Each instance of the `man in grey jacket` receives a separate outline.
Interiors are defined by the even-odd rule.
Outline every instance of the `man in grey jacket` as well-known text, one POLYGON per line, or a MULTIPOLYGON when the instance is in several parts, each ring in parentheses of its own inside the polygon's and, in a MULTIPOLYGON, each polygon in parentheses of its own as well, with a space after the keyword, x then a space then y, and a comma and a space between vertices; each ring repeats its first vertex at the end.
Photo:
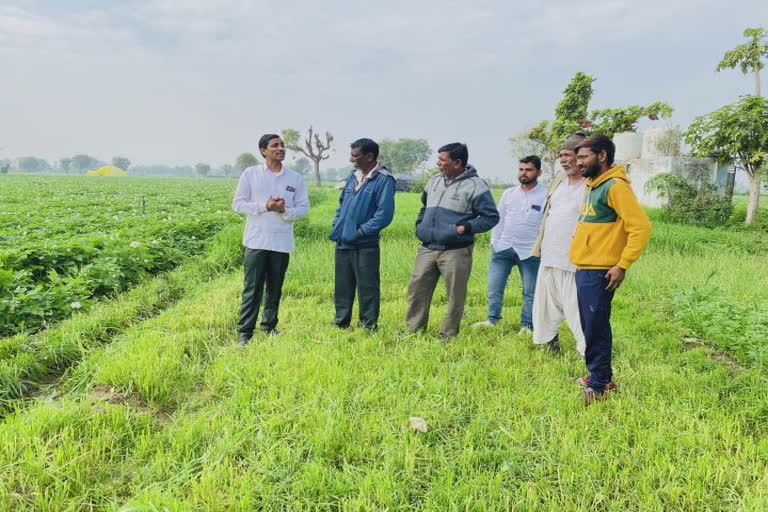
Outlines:
POLYGON ((416 236, 422 243, 418 250, 408 289, 406 324, 410 332, 426 329, 433 293, 440 276, 445 280, 448 297, 448 306, 440 328, 440 337, 445 340, 455 337, 458 333, 463 314, 469 277, 471 272, 473 247, 476 234, 488 231, 498 223, 499 215, 489 188, 478 175, 474 167, 468 164, 468 149, 464 143, 451 143, 439 148, 437 165, 441 172, 429 180, 422 193, 422 206, 416 221, 416 236))

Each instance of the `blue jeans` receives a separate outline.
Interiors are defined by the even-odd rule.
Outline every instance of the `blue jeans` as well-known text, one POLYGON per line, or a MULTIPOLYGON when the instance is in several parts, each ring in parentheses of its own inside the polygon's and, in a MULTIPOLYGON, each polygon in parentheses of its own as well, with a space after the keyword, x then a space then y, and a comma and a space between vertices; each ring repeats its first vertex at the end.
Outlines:
POLYGON ((612 351, 612 331, 610 323, 611 309, 611 304, 614 293, 606 290, 607 281, 604 277, 608 270, 576 270, 576 283, 580 317, 583 332, 585 337, 586 347, 585 359, 587 367, 590 373, 588 385, 598 393, 603 393, 606 387, 612 381, 612 369, 611 365, 612 351))
POLYGON ((501 320, 504 292, 513 267, 518 266, 521 275, 523 304, 521 309, 520 320, 521 327, 527 327, 533 330, 532 313, 533 300, 537 276, 540 263, 540 257, 531 256, 522 261, 512 247, 497 253, 491 248, 492 254, 488 274, 488 321, 494 324, 501 320))

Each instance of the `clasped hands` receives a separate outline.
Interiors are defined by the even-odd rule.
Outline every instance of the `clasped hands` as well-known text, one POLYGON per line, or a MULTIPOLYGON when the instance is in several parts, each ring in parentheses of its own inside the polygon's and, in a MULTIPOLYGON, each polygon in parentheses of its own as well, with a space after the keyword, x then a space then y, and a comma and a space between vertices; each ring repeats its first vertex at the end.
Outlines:
POLYGON ((266 204, 266 210, 284 214, 285 210, 285 202, 284 198, 280 197, 270 196, 266 204))

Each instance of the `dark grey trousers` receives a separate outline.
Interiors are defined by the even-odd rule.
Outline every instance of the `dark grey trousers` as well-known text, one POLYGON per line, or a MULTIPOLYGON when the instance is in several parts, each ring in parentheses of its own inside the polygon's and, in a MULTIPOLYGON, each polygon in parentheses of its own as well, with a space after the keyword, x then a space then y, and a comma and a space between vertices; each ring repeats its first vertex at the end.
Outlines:
POLYGON ((335 292, 334 296, 335 312, 334 324, 343 328, 349 327, 352 317, 352 310, 356 291, 358 296, 359 308, 359 326, 373 330, 377 328, 380 306, 380 248, 376 246, 356 249, 335 249, 335 292))
POLYGON ((244 261, 244 286, 239 320, 237 328, 239 334, 252 335, 255 328, 263 295, 266 287, 266 294, 263 313, 260 328, 265 331, 270 331, 276 328, 278 320, 278 313, 284 279, 289 261, 289 254, 275 251, 250 249, 246 247, 244 261))

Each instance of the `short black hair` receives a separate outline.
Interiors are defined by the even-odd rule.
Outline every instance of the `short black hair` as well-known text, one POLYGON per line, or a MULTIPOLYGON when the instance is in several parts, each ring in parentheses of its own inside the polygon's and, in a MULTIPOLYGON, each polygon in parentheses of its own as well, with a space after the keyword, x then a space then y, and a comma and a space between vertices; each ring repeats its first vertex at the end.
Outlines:
POLYGON ((375 160, 379 155, 379 146, 376 142, 371 139, 367 138, 361 138, 351 143, 350 148, 353 149, 359 149, 363 155, 368 154, 372 154, 375 160))
POLYGON ((541 158, 535 155, 530 155, 520 159, 519 162, 522 163, 533 164, 536 169, 536 170, 541 171, 541 158))
POLYGON ((260 137, 258 145, 259 149, 265 149, 267 148, 270 141, 276 138, 280 138, 280 135, 269 133, 270 134, 265 134, 260 137))
POLYGON ((594 153, 598 154, 603 151, 607 152, 608 165, 612 166, 614 162, 615 152, 615 145, 611 139, 604 134, 596 133, 586 138, 576 147, 575 152, 582 148, 587 148, 594 153))
POLYGON ((448 156, 453 160, 460 160, 466 168, 468 161, 468 149, 465 143, 454 142, 456 143, 450 143, 443 146, 438 149, 438 153, 448 153, 448 156))

